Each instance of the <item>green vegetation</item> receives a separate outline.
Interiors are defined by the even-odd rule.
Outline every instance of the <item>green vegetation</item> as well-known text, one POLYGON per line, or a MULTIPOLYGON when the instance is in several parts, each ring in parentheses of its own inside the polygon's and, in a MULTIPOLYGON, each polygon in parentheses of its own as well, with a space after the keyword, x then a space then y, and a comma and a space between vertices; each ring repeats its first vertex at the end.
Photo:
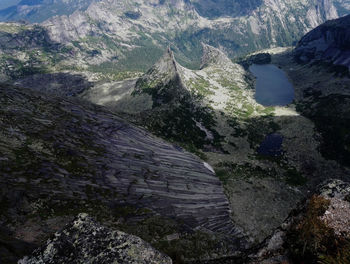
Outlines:
POLYGON ((342 244, 336 245, 338 246, 337 251, 330 255, 323 255, 319 257, 319 259, 318 263, 321 264, 350 264, 350 242, 349 240, 345 240, 342 244))
POLYGON ((277 173, 275 169, 264 169, 259 166, 255 166, 251 164, 247 163, 243 165, 240 165, 232 163, 225 162, 223 163, 219 163, 216 167, 215 171, 217 176, 223 183, 225 186, 230 180, 231 179, 239 179, 262 178, 275 178, 277 177, 277 173))
POLYGON ((188 86, 201 96, 204 97, 214 94, 214 92, 210 90, 211 85, 210 84, 207 80, 200 76, 197 76, 198 78, 192 80, 192 79, 189 81, 188 86))
POLYGON ((1 23, 0 26, 0 33, 11 33, 9 34, 19 33, 21 31, 27 30, 31 27, 25 26, 27 25, 22 25, 10 23, 1 23))
POLYGON ((295 186, 301 186, 306 184, 307 180, 303 175, 294 168, 288 168, 285 174, 286 178, 286 182, 290 185, 295 186))
POLYGON ((208 108, 196 108, 188 100, 183 100, 175 107, 170 106, 164 109, 159 109, 142 117, 142 123, 146 125, 147 128, 155 134, 164 138, 172 142, 179 144, 187 150, 200 155, 204 157, 200 150, 204 150, 206 145, 211 145, 221 150, 221 144, 222 138, 214 128, 216 124, 212 111, 208 108), (209 131, 213 134, 214 140, 207 139, 207 134, 197 126, 195 120, 200 123, 209 131))

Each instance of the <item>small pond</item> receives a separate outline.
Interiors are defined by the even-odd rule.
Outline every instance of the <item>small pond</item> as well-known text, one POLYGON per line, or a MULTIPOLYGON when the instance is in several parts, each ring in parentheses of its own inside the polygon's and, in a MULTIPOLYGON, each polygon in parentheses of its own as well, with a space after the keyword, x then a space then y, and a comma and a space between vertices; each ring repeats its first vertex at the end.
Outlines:
POLYGON ((257 151, 259 155, 276 157, 281 156, 283 153, 282 145, 283 141, 283 136, 279 134, 275 133, 274 133, 266 136, 266 137, 259 147, 257 151))

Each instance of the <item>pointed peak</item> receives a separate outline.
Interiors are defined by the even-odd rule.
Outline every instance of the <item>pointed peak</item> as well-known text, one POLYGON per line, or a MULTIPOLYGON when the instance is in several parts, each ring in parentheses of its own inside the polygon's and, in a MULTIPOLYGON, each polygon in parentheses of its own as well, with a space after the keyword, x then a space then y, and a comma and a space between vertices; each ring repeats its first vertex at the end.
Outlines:
POLYGON ((203 54, 201 60, 201 66, 200 68, 202 69, 209 66, 209 65, 222 64, 232 63, 232 61, 226 56, 224 52, 219 49, 209 45, 202 42, 201 45, 202 43, 203 54))
POLYGON ((154 64, 147 74, 151 73, 149 72, 154 72, 158 74, 172 75, 172 76, 176 74, 178 70, 177 62, 176 62, 174 54, 169 45, 168 47, 161 58, 154 64))
POLYGON ((163 55, 158 62, 159 62, 165 59, 165 60, 169 59, 175 63, 175 64, 178 62, 176 62, 174 54, 170 46, 171 45, 169 45, 163 55))
POLYGON ((139 92, 148 92, 152 91, 153 96, 157 97, 157 103, 162 102, 162 103, 167 102, 171 99, 176 99, 182 97, 186 89, 183 83, 181 75, 179 71, 179 66, 176 61, 172 50, 168 47, 162 57, 141 77, 140 77, 135 86, 135 90, 139 92), (162 95, 157 96, 158 93, 161 93, 162 95))

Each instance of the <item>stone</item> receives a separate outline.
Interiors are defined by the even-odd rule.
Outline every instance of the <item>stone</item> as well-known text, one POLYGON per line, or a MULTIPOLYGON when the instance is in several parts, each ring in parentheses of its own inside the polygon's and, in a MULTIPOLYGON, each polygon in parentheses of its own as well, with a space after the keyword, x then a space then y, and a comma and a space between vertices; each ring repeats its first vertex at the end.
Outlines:
POLYGON ((38 264, 51 263, 49 264, 70 263, 74 264, 83 263, 108 263, 131 264, 171 264, 172 260, 167 256, 154 249, 147 243, 138 237, 105 227, 96 222, 86 214, 81 213, 67 226, 61 231, 55 234, 53 238, 49 239, 43 246, 35 250, 31 255, 24 258, 17 263, 22 264, 38 264))

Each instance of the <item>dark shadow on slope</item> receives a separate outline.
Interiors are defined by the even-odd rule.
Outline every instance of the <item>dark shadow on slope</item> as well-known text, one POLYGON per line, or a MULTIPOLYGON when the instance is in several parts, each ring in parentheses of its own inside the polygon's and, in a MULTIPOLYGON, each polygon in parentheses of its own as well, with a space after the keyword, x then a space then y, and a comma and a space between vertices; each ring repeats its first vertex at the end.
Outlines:
POLYGON ((37 74, 28 76, 22 79, 18 80, 14 83, 16 86, 33 89, 41 92, 67 96, 75 96, 81 93, 87 89, 93 86, 93 83, 89 82, 85 76, 81 74, 61 73, 53 73, 51 74, 37 74))
POLYGON ((336 95, 330 95, 323 97, 318 97, 317 95, 313 95, 303 102, 298 103, 298 110, 314 122, 318 131, 322 134, 322 142, 320 151, 325 158, 337 161, 346 166, 350 167, 350 95, 336 95), (313 103, 312 107, 309 106, 313 103))
POLYGON ((19 256, 23 256, 28 255, 35 249, 39 246, 35 244, 22 241, 13 237, 13 234, 4 228, 0 227, 0 259, 1 263, 12 264, 16 264, 19 256))

